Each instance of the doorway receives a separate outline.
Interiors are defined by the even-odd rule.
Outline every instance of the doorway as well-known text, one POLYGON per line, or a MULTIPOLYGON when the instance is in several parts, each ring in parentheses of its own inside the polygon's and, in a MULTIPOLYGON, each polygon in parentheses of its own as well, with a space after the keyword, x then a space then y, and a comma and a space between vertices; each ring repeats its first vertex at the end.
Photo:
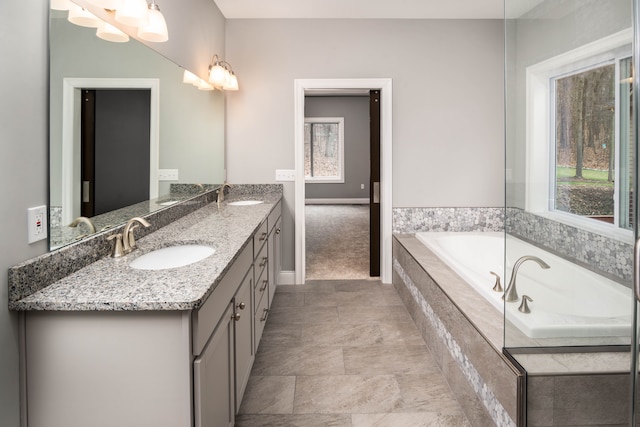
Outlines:
POLYGON ((380 211, 379 242, 380 246, 379 255, 380 278, 383 283, 391 283, 391 160, 392 123, 391 119, 392 99, 392 88, 391 79, 332 79, 310 80, 295 80, 295 157, 296 167, 295 190, 295 257, 296 275, 295 284, 305 284, 306 260, 305 198, 304 136, 305 102, 305 93, 312 91, 334 91, 354 89, 379 91, 380 127, 380 177, 379 181, 367 185, 376 190, 376 198, 379 202, 380 211))
POLYGON ((159 152, 159 80, 143 78, 63 78, 62 148, 62 186, 61 190, 62 206, 61 223, 69 223, 81 214, 81 116, 82 88, 103 89, 145 89, 150 90, 150 119, 149 154, 148 158, 149 168, 148 178, 149 186, 149 199, 157 198, 159 189, 158 178, 159 152))

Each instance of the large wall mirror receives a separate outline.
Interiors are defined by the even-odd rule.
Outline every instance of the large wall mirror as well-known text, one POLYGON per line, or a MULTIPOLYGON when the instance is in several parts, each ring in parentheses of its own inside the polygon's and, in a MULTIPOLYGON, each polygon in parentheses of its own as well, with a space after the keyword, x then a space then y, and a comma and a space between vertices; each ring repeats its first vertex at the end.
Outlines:
POLYGON ((50 250, 55 249, 78 240, 92 232, 85 221, 74 227, 68 226, 77 217, 89 217, 97 230, 120 225, 131 217, 168 206, 224 180, 224 95, 218 91, 203 91, 182 82, 184 70, 155 51, 133 39, 125 43, 108 42, 97 37, 95 28, 80 27, 68 22, 66 12, 50 10, 50 250))

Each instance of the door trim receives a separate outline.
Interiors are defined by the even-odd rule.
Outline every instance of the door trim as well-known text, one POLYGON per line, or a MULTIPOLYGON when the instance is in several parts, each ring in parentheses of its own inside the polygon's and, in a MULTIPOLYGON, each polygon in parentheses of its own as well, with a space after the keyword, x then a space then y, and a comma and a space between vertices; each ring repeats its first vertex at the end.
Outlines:
POLYGON ((66 224, 71 222, 75 217, 79 216, 79 212, 74 211, 74 206, 79 206, 80 159, 80 96, 79 92, 82 88, 99 89, 117 88, 122 89, 150 89, 151 93, 150 114, 150 176, 149 199, 157 198, 159 190, 158 176, 159 158, 159 90, 160 84, 159 79, 134 78, 63 78, 62 132, 62 187, 61 191, 62 203, 62 223, 66 224))
POLYGON ((304 215, 305 205, 304 154, 304 120, 305 90, 320 89, 356 89, 381 90, 380 122, 381 152, 381 245, 380 278, 382 282, 387 284, 391 283, 392 261, 392 79, 388 78, 378 79, 294 79, 294 96, 295 184, 295 284, 305 284, 305 219, 304 215))

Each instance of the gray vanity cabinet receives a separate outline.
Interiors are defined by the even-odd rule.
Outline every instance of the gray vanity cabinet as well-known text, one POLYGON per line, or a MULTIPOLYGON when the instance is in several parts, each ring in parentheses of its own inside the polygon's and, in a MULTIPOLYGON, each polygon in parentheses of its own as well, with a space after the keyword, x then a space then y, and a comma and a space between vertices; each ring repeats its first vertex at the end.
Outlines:
POLYGON ((281 205, 279 202, 268 218, 269 230, 268 244, 269 246, 269 259, 268 268, 269 278, 268 295, 270 308, 274 297, 277 284, 277 280, 280 274, 281 268, 281 249, 282 233, 281 205))
POLYGON ((253 291, 253 273, 252 268, 250 268, 236 295, 234 302, 235 311, 233 316, 235 323, 235 358, 236 362, 235 367, 235 410, 238 411, 248 381, 255 356, 253 337, 252 295, 253 291))
POLYGON ((234 347, 234 303, 230 302, 218 326, 202 353, 194 360, 194 415, 196 427, 232 427, 235 422, 234 384, 235 386, 234 369, 235 352, 234 347))

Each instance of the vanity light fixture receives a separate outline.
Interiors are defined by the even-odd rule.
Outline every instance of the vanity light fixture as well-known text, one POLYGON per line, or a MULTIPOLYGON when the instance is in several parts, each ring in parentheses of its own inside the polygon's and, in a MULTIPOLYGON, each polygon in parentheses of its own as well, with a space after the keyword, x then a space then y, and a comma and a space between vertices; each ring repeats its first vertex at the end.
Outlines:
POLYGON ((160 10, 160 9, 155 0, 152 0, 148 6, 147 17, 147 21, 143 24, 139 26, 138 33, 138 37, 144 40, 154 42, 164 42, 168 40, 168 32, 166 22, 164 17, 160 10))
POLYGON ((229 63, 218 58, 217 54, 215 54, 212 59, 212 63, 209 67, 209 82, 215 87, 225 90, 238 91, 238 81, 229 63))
POLYGON ((129 42, 129 36, 114 26, 108 23, 103 21, 98 28, 96 33, 97 37, 107 41, 120 43, 129 42))
POLYGON ((86 0, 90 3, 96 6, 97 7, 108 10, 117 10, 121 3, 121 0, 86 0))
POLYGON ((139 27, 145 25, 148 20, 148 6, 146 0, 121 0, 115 14, 115 20, 122 24, 133 27, 139 27))
POLYGON ((185 69, 183 75, 183 83, 191 84, 193 85, 197 85, 199 79, 196 75, 189 71, 185 69))
POLYGON ((66 11, 69 10, 72 4, 69 0, 51 0, 50 3, 50 8, 54 10, 66 11))
POLYGON ((99 26, 102 20, 83 8, 71 2, 68 14, 68 21, 76 25, 85 27, 96 28, 99 26))
POLYGON ((214 90, 214 88, 211 84, 206 81, 202 79, 198 79, 197 85, 196 83, 195 86, 197 86, 198 90, 206 91, 210 91, 214 90))

